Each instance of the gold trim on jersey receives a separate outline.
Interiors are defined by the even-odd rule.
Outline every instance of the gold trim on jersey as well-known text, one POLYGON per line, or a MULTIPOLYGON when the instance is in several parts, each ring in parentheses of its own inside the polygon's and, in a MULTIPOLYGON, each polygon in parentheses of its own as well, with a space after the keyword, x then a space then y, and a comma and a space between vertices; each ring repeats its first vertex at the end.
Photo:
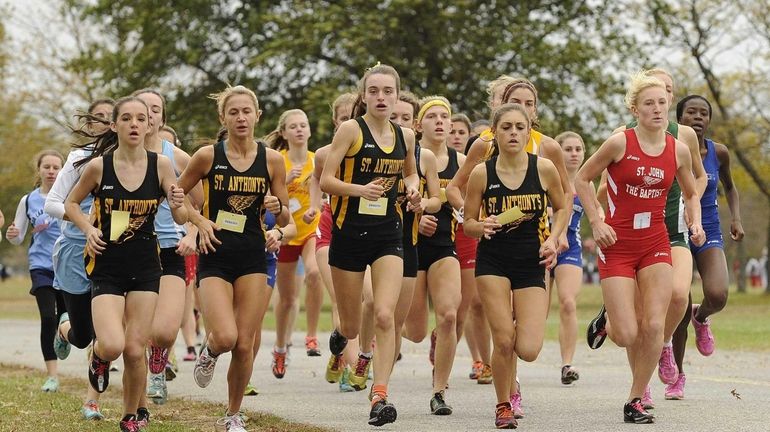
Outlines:
MULTIPOLYGON (((538 230, 538 235, 541 246, 550 236, 550 225, 548 215, 545 210, 539 219, 538 230)), ((544 197, 545 203, 544 209, 548 207, 548 195, 544 193, 544 197)))
POLYGON ((539 156, 539 151, 542 140, 543 134, 533 129, 532 128, 530 135, 530 139, 527 145, 526 150, 527 153, 539 156))
POLYGON ((210 209, 209 204, 210 198, 209 183, 209 179, 205 179, 207 180, 202 182, 203 188, 203 204, 201 212, 203 217, 210 219, 210 209))
POLYGON ((346 158, 351 158, 355 156, 359 152, 363 145, 363 130, 359 128, 359 133, 357 138, 353 145, 349 148, 345 155, 346 158))
MULTIPOLYGON (((335 219, 335 223, 338 228, 341 229, 348 209, 350 197, 348 196, 336 196, 332 196, 332 207, 336 212, 335 219)), ((342 178, 339 179, 349 184, 352 182, 353 170, 354 172, 355 159, 351 157, 349 158, 346 157, 343 161, 343 166, 341 166, 341 172, 342 178)))

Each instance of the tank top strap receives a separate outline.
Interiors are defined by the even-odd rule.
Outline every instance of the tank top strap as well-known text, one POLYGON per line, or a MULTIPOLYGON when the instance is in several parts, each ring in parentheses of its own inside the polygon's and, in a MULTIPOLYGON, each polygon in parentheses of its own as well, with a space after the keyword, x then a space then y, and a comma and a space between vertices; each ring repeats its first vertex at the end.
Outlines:
MULTIPOLYGON (((261 171, 265 173, 265 177, 268 187, 271 183, 271 179, 267 161, 267 145, 260 140, 256 141, 258 149, 256 158, 253 166, 257 168, 261 171)), ((308 156, 310 159, 314 159, 312 157, 308 156)))
POLYGON ((405 155, 406 154, 407 148, 404 135, 402 130, 400 126, 395 123, 391 120, 389 120, 391 126, 394 131, 395 135, 395 145, 401 145, 405 155))
POLYGON ((624 131, 626 142, 626 147, 625 151, 624 156, 630 153, 637 153, 641 152, 640 145, 635 131, 633 128, 629 128, 624 131))
POLYGON ((522 185, 530 185, 537 190, 540 186, 540 182, 539 173, 537 167, 538 155, 528 153, 528 164, 524 182, 523 181, 522 185))
POLYGON ((669 160, 673 161, 673 169, 675 174, 678 165, 676 151, 676 138, 668 132, 665 136, 666 143, 666 147, 665 152, 668 153, 669 160))
POLYGON ((499 184, 500 182, 499 178, 497 174, 496 169, 497 156, 495 156, 485 162, 486 166, 486 176, 487 180, 486 181, 485 190, 488 190, 491 184, 499 184))
POLYGON ((150 187, 155 186, 162 195, 166 195, 162 191, 160 184, 160 177, 158 171, 158 154, 153 152, 147 152, 147 167, 146 178, 149 182, 150 187))
POLYGON ((114 154, 110 153, 102 156, 103 162, 102 179, 101 184, 118 184, 114 166, 114 154))

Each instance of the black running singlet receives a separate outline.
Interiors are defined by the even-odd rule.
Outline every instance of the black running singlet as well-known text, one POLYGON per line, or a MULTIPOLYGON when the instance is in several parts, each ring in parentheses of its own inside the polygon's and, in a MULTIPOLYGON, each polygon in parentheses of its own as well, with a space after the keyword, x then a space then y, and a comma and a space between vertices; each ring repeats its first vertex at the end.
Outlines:
MULTIPOLYGON (((400 204, 400 209, 403 216, 403 225, 404 245, 416 246, 418 239, 419 220, 416 216, 415 211, 407 211, 406 188, 402 177, 398 184, 398 200, 400 204)), ((420 167, 420 163, 421 147, 417 142, 415 145, 415 156, 417 173, 420 180, 419 187, 419 192, 423 195, 425 188, 425 177, 420 167)))
POLYGON ((153 243, 157 253, 157 243, 154 228, 154 219, 164 193, 161 189, 157 166, 158 154, 147 151, 147 167, 142 184, 134 191, 126 190, 117 177, 114 166, 114 154, 104 155, 102 179, 96 190, 92 192, 94 199, 93 204, 94 226, 102 231, 102 239, 108 244, 102 254, 95 257, 85 256, 86 271, 90 275, 101 272, 101 263, 111 263, 123 261, 124 266, 134 258, 125 254, 123 246, 146 241, 153 243))
POLYGON ((509 189, 498 176, 496 170, 497 156, 486 162, 487 181, 482 200, 482 220, 489 215, 499 215, 512 208, 518 207, 522 215, 511 222, 504 224, 500 230, 489 239, 482 238, 479 245, 479 252, 498 254, 514 254, 518 256, 538 256, 540 245, 550 236, 547 212, 548 201, 546 193, 542 187, 537 167, 538 156, 528 154, 528 164, 527 171, 521 185, 515 190, 509 189))
MULTIPOLYGON (((432 213, 437 219, 437 227, 435 233, 431 236, 424 236, 420 235, 419 242, 436 246, 453 246, 455 234, 457 226, 457 221, 454 216, 454 210, 448 202, 443 204, 437 213, 432 213)), ((459 165, 457 153, 454 149, 447 148, 448 154, 448 160, 446 168, 438 173, 440 188, 445 189, 459 169, 459 165)))
POLYGON ((211 169, 203 180, 204 200, 202 215, 212 221, 216 222, 222 229, 214 235, 223 243, 216 249, 233 250, 263 250, 265 242, 265 234, 261 220, 261 213, 265 197, 271 184, 267 164, 267 150, 263 143, 257 142, 257 154, 251 166, 241 173, 232 166, 226 156, 226 140, 214 145, 214 156, 211 169))
POLYGON ((344 157, 337 173, 338 178, 344 182, 352 184, 365 185, 377 179, 382 179, 385 190, 382 197, 376 201, 369 201, 362 198, 350 196, 332 196, 331 205, 334 224, 333 233, 356 237, 367 235, 385 238, 402 238, 402 215, 398 200, 398 183, 402 176, 406 150, 404 138, 400 127, 391 121, 390 126, 394 136, 393 146, 382 146, 390 151, 387 151, 378 145, 362 116, 356 119, 360 129, 359 137, 344 157))

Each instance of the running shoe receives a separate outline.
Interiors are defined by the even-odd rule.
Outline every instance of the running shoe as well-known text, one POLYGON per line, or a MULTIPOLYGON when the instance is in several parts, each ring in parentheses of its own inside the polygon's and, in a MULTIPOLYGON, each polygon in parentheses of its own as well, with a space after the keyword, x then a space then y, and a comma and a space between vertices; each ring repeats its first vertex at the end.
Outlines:
POLYGON ((685 373, 680 373, 675 383, 666 386, 665 391, 665 400, 680 400, 684 399, 684 389, 686 378, 685 373))
POLYGON ((279 353, 273 350, 272 355, 273 359, 271 364, 272 372, 275 377, 279 379, 283 378, 286 372, 286 363, 287 353, 279 353))
POLYGON ((353 388, 358 391, 364 390, 367 386, 366 382, 368 378, 371 361, 372 359, 360 354, 357 361, 353 376, 350 377, 350 382, 353 388))
POLYGON ((349 367, 343 366, 342 374, 339 380, 339 388, 340 392, 353 392, 357 390, 351 385, 350 381, 351 371, 349 367))
POLYGON ((569 385, 578 380, 579 380, 579 374, 577 370, 570 365, 564 365, 561 370, 561 383, 565 385, 569 385))
POLYGON ((195 352, 195 348, 193 347, 189 347, 187 348, 187 352, 183 357, 183 361, 186 362, 194 361, 197 359, 197 355, 195 352))
MULTIPOLYGON (((58 359, 62 360, 66 359, 69 355, 71 350, 71 344, 66 340, 62 336, 58 326, 57 329, 54 340, 53 344, 53 348, 58 359)), ((67 311, 61 315, 59 322, 59 327, 63 323, 70 320, 67 311)))
POLYGON ((314 336, 313 337, 307 336, 309 337, 305 337, 305 343, 307 356, 312 357, 321 356, 321 352, 319 348, 318 338, 314 336))
POLYGON ((655 405, 653 400, 651 396, 651 390, 649 385, 648 385, 645 390, 644 394, 641 400, 642 405, 645 410, 650 410, 655 408, 655 405))
POLYGON ((605 340, 607 335, 606 328, 606 310, 603 304, 597 316, 590 321, 587 330, 587 340, 588 344, 591 349, 597 349, 601 347, 605 340))
POLYGON ((344 369, 342 355, 334 355, 332 354, 328 362, 326 369, 325 379, 330 383, 335 383, 339 381, 344 369))
POLYGON ((477 380, 478 385, 479 384, 490 384, 493 382, 493 378, 491 366, 487 364, 483 364, 482 370, 477 380))
POLYGON ((217 421, 217 426, 223 427, 224 430, 228 432, 246 432, 245 423, 239 412, 233 415, 226 415, 217 421))
MULTIPOLYGON (((510 395, 510 404, 512 412, 513 412, 514 418, 519 419, 523 418, 524 414, 522 408, 522 399, 520 389, 515 392, 515 393, 510 395)), ((518 381, 517 386, 518 388, 518 381)))
POLYGON ((429 361, 431 365, 434 365, 435 361, 435 352, 436 346, 437 334, 435 329, 433 329, 431 333, 430 342, 429 357, 429 361))
POLYGON ((646 411, 640 399, 636 398, 624 404, 623 412, 624 422, 629 423, 644 424, 653 423, 654 416, 646 411))
POLYGON ((472 380, 477 380, 481 374, 483 367, 484 366, 482 361, 474 361, 472 365, 472 368, 469 377, 472 380))
POLYGON ((164 371, 164 369, 168 361, 168 349, 157 347, 151 344, 150 349, 150 353, 148 361, 149 369, 151 374, 158 374, 164 371))
POLYGON ((91 359, 89 364, 88 375, 90 384, 93 389, 99 393, 103 393, 107 388, 109 384, 109 374, 110 362, 104 361, 92 352, 91 359))
POLYGON ((45 382, 41 387, 42 392, 57 392, 59 387, 59 383, 57 378, 53 377, 48 377, 45 382))
POLYGON ((173 364, 169 362, 164 369, 164 373, 166 380, 166 381, 170 381, 174 380, 177 376, 177 374, 178 368, 174 367, 174 365, 173 364))
POLYGON ((692 304, 692 316, 691 320, 696 334, 696 346, 699 352, 704 356, 710 356, 715 351, 715 340, 712 332, 710 328, 710 321, 707 317, 703 323, 698 322, 696 315, 697 311, 700 306, 699 304, 692 304))
POLYGON ((511 408, 510 403, 504 402, 496 405, 496 410, 495 421, 495 425, 497 429, 515 429, 517 426, 517 422, 515 418, 511 408))
POLYGON ((145 407, 139 407, 137 410, 136 420, 140 430, 148 426, 150 422, 150 414, 149 410, 145 407))
POLYGON ((452 407, 447 404, 444 399, 444 391, 441 391, 434 394, 430 401, 431 414, 436 415, 452 415, 452 407))
POLYGON ((674 384, 678 378, 679 372, 678 367, 674 358, 673 347, 670 345, 664 345, 659 359, 658 370, 658 376, 662 383, 667 384, 674 384))
POLYGON ((153 403, 159 405, 163 405, 167 400, 167 393, 166 378, 164 373, 160 373, 156 374, 150 374, 149 380, 149 384, 147 392, 147 397, 151 399, 153 403))
POLYGON ((372 404, 368 424, 375 426, 382 426, 386 424, 395 422, 397 418, 397 411, 393 404, 389 403, 384 399, 379 399, 372 404))
POLYGON ((244 391, 244 395, 247 396, 255 396, 259 394, 257 388, 250 383, 248 383, 244 391))
POLYGON ((340 355, 346 346, 348 341, 336 328, 330 335, 329 343, 329 347, 333 355, 340 355))
POLYGON ((119 425, 121 432, 139 432, 140 428, 135 418, 132 417, 128 419, 120 421, 119 425))
POLYGON ((81 408, 81 414, 85 420, 100 420, 104 419, 104 415, 100 411, 97 401, 93 400, 88 400, 81 408))
POLYGON ((194 368, 194 380, 199 387, 204 388, 208 386, 212 379, 218 357, 212 356, 205 341, 204 344, 199 355, 194 368))

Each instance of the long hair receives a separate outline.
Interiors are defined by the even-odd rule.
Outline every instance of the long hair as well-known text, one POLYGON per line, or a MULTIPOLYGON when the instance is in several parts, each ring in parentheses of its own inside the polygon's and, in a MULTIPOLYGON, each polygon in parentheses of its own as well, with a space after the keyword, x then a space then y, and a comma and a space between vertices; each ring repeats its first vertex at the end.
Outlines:
POLYGON ((285 131, 287 118, 291 115, 298 114, 307 115, 300 109, 291 109, 285 111, 280 115, 276 129, 271 132, 263 138, 263 140, 267 146, 278 151, 288 150, 289 146, 288 140, 281 135, 285 131))
POLYGON ((396 92, 400 93, 400 77, 397 71, 391 66, 384 64, 378 63, 376 65, 366 70, 366 71, 358 83, 358 94, 352 109, 351 118, 355 118, 361 116, 366 113, 366 104, 363 97, 366 87, 366 82, 369 77, 374 74, 384 74, 393 76, 396 82, 396 92))
MULTIPOLYGON (((118 147, 118 134, 109 128, 101 134, 94 134, 90 132, 84 126, 77 129, 73 129, 73 134, 86 138, 86 142, 81 144, 73 144, 74 148, 88 149, 92 150, 91 154, 84 158, 77 161, 73 164, 75 168, 79 168, 89 162, 96 157, 100 157, 113 151, 118 147)), ((116 122, 121 108, 124 104, 134 101, 140 103, 149 111, 145 102, 140 98, 133 96, 127 96, 119 99, 114 106, 111 118, 111 122, 116 122)), ((83 115, 87 121, 103 121, 100 119, 90 114, 83 115)))

